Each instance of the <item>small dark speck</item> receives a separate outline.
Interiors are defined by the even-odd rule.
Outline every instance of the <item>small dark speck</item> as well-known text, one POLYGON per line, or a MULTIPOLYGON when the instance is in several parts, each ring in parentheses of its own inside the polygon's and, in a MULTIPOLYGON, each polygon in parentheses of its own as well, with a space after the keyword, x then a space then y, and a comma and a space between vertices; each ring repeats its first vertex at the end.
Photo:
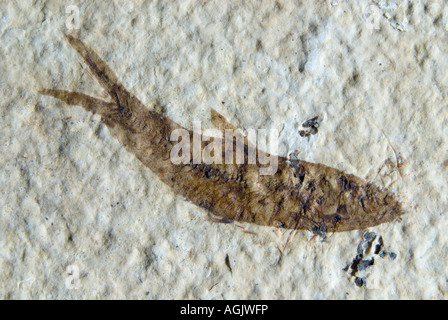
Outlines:
POLYGON ((447 158, 444 162, 444 166, 447 167, 448 167, 448 160, 447 158))
POLYGON ((397 254, 393 252, 389 252, 388 254, 391 259, 394 260, 396 259, 397 255, 397 254))
POLYGON ((365 283, 365 280, 364 279, 360 277, 356 277, 355 279, 355 283, 358 287, 362 287, 365 283))
POLYGON ((279 1, 275 1, 275 9, 277 10, 281 10, 282 6, 281 8, 281 5, 279 1))
POLYGON ((148 295, 151 293, 148 291, 146 291, 145 294, 148 295))
POLYGON ((316 235, 317 235, 324 239, 326 238, 326 234, 327 230, 326 226, 322 224, 318 224, 318 225, 312 227, 313 234, 316 235))
POLYGON ((229 255, 227 254, 225 259, 225 263, 231 273, 232 273, 232 269, 230 263, 229 255))
POLYGON ((363 237, 365 237, 363 238, 367 241, 372 241, 376 238, 376 234, 373 232, 366 232, 363 237))
POLYGON ((377 244, 375 247, 374 254, 379 254, 381 250, 381 246, 377 244))
POLYGON ((316 116, 311 119, 305 121, 305 122, 301 125, 306 128, 313 127, 318 127, 318 120, 319 116, 316 116))
POLYGON ((223 106, 225 103, 223 100, 222 102, 223 106))

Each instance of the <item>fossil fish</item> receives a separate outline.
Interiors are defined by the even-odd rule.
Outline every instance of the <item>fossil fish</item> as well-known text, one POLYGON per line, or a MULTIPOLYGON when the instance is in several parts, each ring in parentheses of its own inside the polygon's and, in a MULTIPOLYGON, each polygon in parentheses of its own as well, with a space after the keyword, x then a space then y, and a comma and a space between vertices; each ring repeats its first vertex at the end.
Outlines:
MULTIPOLYGON (((361 178, 324 165, 298 160, 291 160, 278 156, 277 172, 271 175, 260 175, 259 170, 261 165, 258 161, 250 165, 246 160, 243 164, 196 163, 192 162, 175 164, 170 160, 170 153, 176 142, 170 139, 171 133, 177 129, 188 130, 151 108, 147 108, 132 94, 125 89, 115 74, 97 54, 78 39, 67 35, 68 42, 83 58, 89 68, 110 97, 110 101, 106 101, 75 92, 61 90, 45 89, 39 93, 55 97, 70 105, 79 105, 88 111, 99 114, 113 136, 119 139, 123 145, 177 194, 205 209, 220 222, 229 222, 236 221, 299 230, 308 230, 318 234, 329 232, 340 232, 367 228, 391 221, 404 213, 402 206, 395 195, 361 178)), ((220 130, 235 129, 224 117, 212 109, 211 113, 213 122, 220 130)), ((253 147, 246 139, 243 143, 245 160, 253 147)), ((231 141, 236 146, 236 136, 231 141)), ((205 147, 205 142, 201 140, 201 146, 205 147)))

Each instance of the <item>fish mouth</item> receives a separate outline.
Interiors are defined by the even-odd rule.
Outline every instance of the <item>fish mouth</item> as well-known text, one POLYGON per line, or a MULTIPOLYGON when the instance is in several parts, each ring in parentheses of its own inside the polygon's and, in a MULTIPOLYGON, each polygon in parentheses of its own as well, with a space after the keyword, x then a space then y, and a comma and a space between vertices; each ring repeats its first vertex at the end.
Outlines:
POLYGON ((328 229, 333 229, 333 231, 348 231, 360 229, 364 229, 393 221, 405 213, 402 204, 393 193, 386 189, 382 189, 370 183, 364 185, 359 187, 354 194, 350 193, 343 205, 339 206, 328 229))

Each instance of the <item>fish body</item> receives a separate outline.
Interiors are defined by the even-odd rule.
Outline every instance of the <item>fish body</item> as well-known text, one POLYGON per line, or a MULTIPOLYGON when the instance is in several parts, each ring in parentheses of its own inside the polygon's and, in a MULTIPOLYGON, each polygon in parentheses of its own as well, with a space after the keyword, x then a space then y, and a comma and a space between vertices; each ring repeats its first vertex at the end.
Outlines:
MULTIPOLYGON (((358 177, 324 165, 298 160, 289 160, 281 156, 277 156, 277 169, 274 174, 266 175, 260 174, 260 162, 249 163, 248 159, 250 152, 261 152, 245 140, 243 145, 244 163, 211 163, 188 161, 175 164, 172 160, 172 149, 179 141, 172 139, 172 134, 177 130, 182 130, 192 137, 196 133, 185 128, 151 108, 147 108, 140 100, 125 89, 114 73, 98 55, 78 39, 67 35, 68 41, 80 54, 94 75, 110 97, 110 101, 105 101, 80 93, 61 90, 43 89, 42 94, 55 97, 71 105, 80 105, 87 111, 99 114, 111 133, 133 154, 177 194, 203 208, 223 222, 237 221, 298 230, 308 230, 315 233, 348 231, 367 228, 392 221, 403 213, 402 206, 395 195, 358 177)), ((234 128, 220 115, 212 109, 212 119, 221 130, 234 128)), ((236 135, 230 140, 223 138, 215 141, 222 144, 222 150, 226 149, 226 141, 237 149, 238 143, 236 135)), ((190 159, 194 159, 193 150, 193 142, 189 142, 190 159)), ((206 147, 207 139, 200 139, 201 151, 206 147)))

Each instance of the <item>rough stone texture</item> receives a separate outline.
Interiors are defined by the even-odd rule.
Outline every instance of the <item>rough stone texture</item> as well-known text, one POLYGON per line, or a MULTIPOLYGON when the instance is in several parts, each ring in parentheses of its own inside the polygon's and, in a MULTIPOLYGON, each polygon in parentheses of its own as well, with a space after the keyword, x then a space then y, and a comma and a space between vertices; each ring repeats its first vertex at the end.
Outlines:
POLYGON ((0 153, 0 299, 124 298, 131 299, 362 299, 447 298, 447 245, 448 113, 446 109, 448 89, 448 7, 444 1, 276 1, 249 2, 203 1, 92 1, 0 2, 0 112, 1 116, 0 153), (364 231, 328 235, 325 243, 308 232, 298 232, 282 250, 290 233, 272 228, 243 225, 251 234, 234 225, 210 223, 203 210, 177 197, 118 143, 94 115, 37 93, 42 87, 75 90, 100 97, 106 97, 65 38, 68 5, 75 5, 80 11, 80 29, 70 31, 94 49, 115 71, 126 87, 147 104, 157 100, 168 117, 189 128, 196 119, 210 129, 210 108, 215 108, 240 128, 275 128, 281 131, 279 153, 285 155, 296 151, 298 158, 332 166, 391 188, 401 196, 408 212, 401 220, 370 229, 382 239, 382 253, 368 253, 375 261, 355 276, 344 270, 357 254, 357 245, 363 241, 364 231), (302 123, 318 114, 321 120, 318 133, 305 138, 297 133, 302 123))

